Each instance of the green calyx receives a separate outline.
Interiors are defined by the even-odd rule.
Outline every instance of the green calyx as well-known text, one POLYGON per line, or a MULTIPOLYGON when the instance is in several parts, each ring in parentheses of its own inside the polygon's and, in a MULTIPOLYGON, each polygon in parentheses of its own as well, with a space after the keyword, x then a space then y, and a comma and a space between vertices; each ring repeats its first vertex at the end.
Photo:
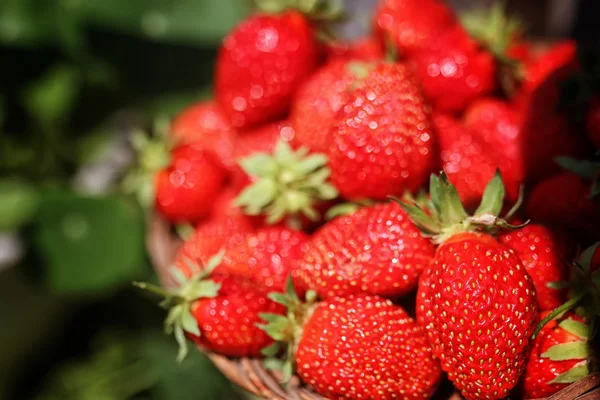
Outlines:
POLYGON ((329 0, 253 0, 256 9, 269 14, 279 14, 286 11, 295 10, 303 14, 312 21, 317 23, 326 22, 336 22, 346 19, 341 1, 329 0))
POLYGON ((554 161, 564 169, 582 177, 592 182, 591 193, 590 191, 589 199, 596 199, 600 194, 600 161, 580 160, 567 157, 557 157, 554 161))
POLYGON ((288 382, 294 372, 295 367, 294 360, 298 342, 302 335, 302 327, 311 314, 314 309, 316 298, 316 292, 310 290, 306 293, 305 301, 300 300, 295 291, 291 277, 287 283, 286 293, 272 293, 268 295, 270 299, 286 307, 287 311, 285 315, 266 313, 258 315, 267 323, 258 325, 258 327, 265 331, 275 342, 261 351, 267 357, 264 361, 266 368, 281 371, 283 375, 283 383, 288 382), (284 356, 280 356, 285 349, 284 356))
POLYGON ((479 9, 467 12, 460 16, 460 21, 471 37, 475 39, 490 51, 501 63, 509 65, 515 65, 516 61, 507 56, 507 51, 517 38, 523 35, 525 29, 521 20, 514 16, 508 16, 506 12, 506 5, 501 1, 495 1, 489 9, 479 9))
POLYGON ((171 267, 171 274, 179 285, 178 290, 168 291, 158 286, 143 282, 133 282, 134 286, 163 298, 160 306, 168 310, 168 314, 165 323, 165 332, 169 335, 173 334, 179 346, 177 359, 180 363, 185 358, 189 351, 185 333, 201 337, 201 333, 198 323, 192 314, 191 307, 194 302, 200 299, 216 297, 222 285, 207 278, 221 262, 225 252, 221 251, 210 259, 205 268, 201 269, 195 264, 189 262, 190 271, 196 271, 189 279, 178 269, 171 267))
POLYGON ((308 149, 304 148, 293 150, 286 141, 280 140, 277 144, 273 155, 262 153, 256 154, 239 162, 244 171, 249 175, 256 178, 256 182, 244 189, 235 200, 235 205, 241 207, 248 215, 255 215, 266 214, 268 223, 277 223, 286 217, 290 218, 290 222, 302 214, 311 220, 317 220, 319 215, 315 208, 316 204, 322 201, 335 199, 338 195, 337 189, 328 182, 330 170, 327 166, 328 159, 323 154, 309 154, 308 149))
MULTIPOLYGON (((446 175, 442 172, 439 176, 433 174, 430 179, 430 199, 421 199, 421 205, 410 201, 393 198, 409 215, 422 232, 424 236, 431 237, 434 243, 442 243, 452 236, 462 232, 483 232, 494 233, 498 230, 505 229, 516 229, 525 225, 512 226, 506 220, 499 217, 504 201, 505 189, 499 170, 486 187, 480 205, 472 216, 468 214, 461 203, 457 190, 449 181, 446 175)), ((520 204, 520 200, 505 217, 507 219, 513 216, 520 204)))
POLYGON ((154 185, 153 178, 155 173, 169 166, 171 162, 171 143, 167 140, 166 135, 168 128, 168 121, 159 120, 155 122, 153 130, 154 137, 140 130, 134 132, 131 136, 131 144, 136 153, 137 157, 136 164, 126 175, 123 180, 122 185, 124 192, 135 196, 142 207, 148 209, 153 206, 154 198, 154 185))

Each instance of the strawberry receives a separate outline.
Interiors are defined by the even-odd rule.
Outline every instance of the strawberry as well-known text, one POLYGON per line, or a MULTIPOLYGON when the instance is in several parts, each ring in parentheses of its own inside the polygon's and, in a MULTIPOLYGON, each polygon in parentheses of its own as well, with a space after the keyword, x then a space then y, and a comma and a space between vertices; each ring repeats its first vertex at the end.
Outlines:
POLYGON ((270 227, 261 229, 246 236, 244 241, 238 245, 232 246, 226 251, 221 268, 231 274, 242 276, 269 290, 283 290, 287 279, 291 276, 295 278, 300 263, 308 247, 308 236, 301 232, 281 227, 270 227))
POLYGON ((499 237, 499 241, 512 249, 520 259, 532 280, 536 290, 536 297, 540 311, 552 310, 565 302, 567 293, 563 290, 552 289, 548 284, 566 280, 568 272, 567 261, 573 248, 570 244, 568 238, 564 237, 558 232, 539 224, 529 224, 520 229, 503 233, 499 237))
POLYGON ((290 361, 284 369, 289 374, 292 370, 291 359, 295 360, 299 377, 321 395, 331 399, 392 399, 396 398, 427 399, 431 397, 441 379, 441 370, 430 349, 424 330, 400 307, 381 297, 358 294, 347 297, 329 299, 317 304, 301 305, 296 298, 291 301, 278 293, 276 298, 288 306, 288 317, 273 315, 261 316, 270 322, 263 328, 276 339, 287 342, 290 361))
POLYGON ((232 168, 234 163, 232 155, 236 133, 224 114, 220 106, 215 101, 206 101, 193 104, 182 111, 172 122, 170 130, 171 139, 176 143, 181 144, 200 142, 207 150, 215 153, 222 164, 228 169, 232 168))
POLYGON ((558 167, 553 160, 559 156, 577 157, 586 154, 585 145, 579 136, 574 132, 565 115, 556 112, 560 96, 560 86, 562 82, 576 71, 577 65, 575 44, 567 41, 554 45, 548 50, 524 65, 522 73, 524 77, 520 92, 514 101, 515 107, 522 113, 521 132, 524 147, 523 151, 526 171, 529 179, 538 180, 545 178, 558 171, 558 167))
POLYGON ((196 222, 209 214, 212 204, 212 200, 220 190, 224 183, 226 175, 223 169, 211 154, 205 151, 201 144, 196 143, 188 145, 179 146, 171 151, 171 161, 168 167, 159 171, 155 177, 155 207, 162 216, 173 222, 196 222))
POLYGON ((393 43, 401 55, 410 56, 417 52, 431 48, 439 33, 454 26, 457 21, 451 8, 442 1, 438 0, 383 0, 376 11, 374 24, 376 31, 383 41, 388 40, 393 43))
MULTIPOLYGON (((470 209, 480 201, 485 188, 488 183, 501 163, 500 158, 496 150, 485 143, 481 134, 462 124, 450 115, 436 113, 433 117, 433 122, 437 136, 442 164, 442 168, 449 180, 456 188, 463 203, 470 209)), ((519 188, 519 181, 510 178, 507 183, 509 198, 516 200, 519 188)))
POLYGON ((333 126, 336 113, 346 104, 350 96, 348 90, 356 78, 352 71, 351 61, 344 59, 334 59, 319 69, 301 85, 296 94, 290 112, 290 119, 295 132, 294 142, 307 147, 313 151, 325 153, 331 144, 331 127, 333 126))
POLYGON ((587 112, 586 123, 587 133, 589 138, 599 150, 600 148, 600 98, 595 98, 591 103, 587 112))
POLYGON ((205 268, 198 268, 190 278, 175 274, 179 286, 176 290, 168 291, 148 283, 135 283, 136 286, 165 298, 161 305, 169 309, 165 325, 167 333, 173 333, 179 345, 178 361, 182 361, 188 353, 187 337, 207 351, 213 351, 228 356, 238 357, 247 356, 258 356, 263 348, 274 341, 256 325, 264 321, 259 316, 264 313, 281 314, 285 308, 267 298, 266 292, 255 286, 253 282, 235 277, 211 276, 211 271, 221 262, 222 252, 210 259, 205 268))
POLYGON ((247 128, 269 122, 284 115, 299 84, 316 68, 318 60, 318 47, 314 37, 314 30, 305 16, 297 11, 288 11, 277 14, 254 14, 235 27, 224 40, 217 59, 215 81, 215 96, 235 128, 247 128))
POLYGON ((544 180, 534 187, 526 204, 525 210, 528 217, 536 221, 543 222, 561 229, 578 238, 585 243, 590 243, 600 238, 598 230, 600 223, 600 208, 590 199, 591 185, 589 180, 572 172, 565 172, 544 180))
POLYGON ((233 169, 231 176, 232 186, 240 191, 254 181, 247 175, 239 164, 240 160, 259 153, 272 153, 275 149, 277 143, 280 139, 289 142, 293 140, 295 132, 288 120, 277 121, 243 133, 237 139, 233 154, 234 159, 237 165, 233 169))
POLYGON ((399 64, 381 63, 352 64, 356 75, 360 77, 345 106, 337 112, 331 134, 332 140, 328 156, 332 173, 331 180, 342 196, 350 200, 367 198, 384 199, 389 195, 401 195, 406 191, 416 192, 425 181, 434 164, 434 148, 429 113, 429 109, 421 95, 419 86, 407 65, 399 64))
POLYGON ((515 387, 525 366, 530 338, 537 320, 537 305, 533 283, 518 257, 506 247, 486 232, 509 225, 497 217, 502 208, 504 189, 500 175, 496 174, 486 189, 481 204, 472 216, 468 215, 460 202, 456 190, 443 173, 440 177, 433 175, 430 182, 431 208, 429 215, 415 205, 400 203, 421 229, 439 244, 433 260, 420 276, 417 297, 417 321, 427 330, 434 355, 440 359, 442 368, 456 387, 467 400, 482 399, 503 399, 515 387))
POLYGON ((379 38, 372 36, 365 36, 350 42, 339 41, 335 41, 327 44, 326 53, 329 59, 340 59, 351 60, 356 59, 360 60, 373 61, 383 59, 385 55, 384 46, 379 38))
POLYGON ((395 203, 383 203, 361 209, 353 214, 336 218, 319 229, 311 238, 309 248, 300 266, 299 277, 307 287, 316 291, 322 299, 362 292, 393 298, 404 295, 415 289, 419 275, 432 259, 434 249, 430 242, 421 236, 418 229, 410 220, 407 214, 395 203))
POLYGON ((476 98, 492 93, 496 86, 496 64, 492 54, 482 49, 478 43, 473 40, 461 26, 457 25, 449 29, 445 30, 432 39, 429 47, 414 54, 410 60, 421 83, 425 95, 438 110, 456 112, 462 110, 476 98))
POLYGON ((322 154, 308 154, 308 148, 302 148, 294 151, 285 140, 279 140, 273 154, 258 153, 239 161, 243 169, 254 181, 251 185, 245 188, 236 199, 235 205, 242 207, 248 215, 267 215, 266 222, 272 224, 283 220, 297 228, 301 228, 302 224, 300 216, 312 221, 317 221, 322 218, 316 207, 322 202, 335 199, 338 195, 337 189, 328 182, 330 171, 327 167, 327 158, 322 154))
POLYGON ((581 379, 589 374, 590 366, 590 350, 588 342, 589 330, 585 320, 573 312, 569 312, 557 320, 553 320, 544 326, 533 343, 532 350, 528 360, 523 378, 524 393, 526 398, 547 398, 572 383, 581 379))

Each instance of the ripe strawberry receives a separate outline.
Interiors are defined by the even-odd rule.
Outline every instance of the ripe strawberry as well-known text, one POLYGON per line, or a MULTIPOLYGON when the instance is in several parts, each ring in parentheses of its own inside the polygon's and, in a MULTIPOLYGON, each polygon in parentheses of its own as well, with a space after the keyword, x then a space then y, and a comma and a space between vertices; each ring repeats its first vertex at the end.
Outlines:
POLYGON ((193 144, 179 146, 171 151, 171 161, 168 167, 158 172, 155 177, 155 207, 160 214, 170 221, 177 222, 197 222, 210 213, 213 198, 217 195, 225 181, 225 172, 219 164, 210 153, 206 152, 201 144, 195 143, 193 144))
POLYGON ((586 123, 587 133, 589 138, 599 150, 600 148, 600 98, 595 98, 591 103, 588 110, 587 114, 586 123))
POLYGON ((407 66, 401 63, 393 64, 383 62, 371 64, 354 64, 355 75, 362 77, 356 83, 356 89, 351 92, 348 102, 336 114, 336 124, 331 132, 332 142, 328 156, 332 173, 331 180, 342 196, 348 199, 362 199, 366 198, 383 199, 390 195, 401 195, 406 191, 416 192, 425 181, 434 164, 434 148, 429 113, 429 109, 420 93, 419 85, 407 66))
POLYGON ((244 241, 238 245, 230 247, 226 252, 223 260, 222 267, 227 273, 245 277, 266 289, 279 291, 284 289, 287 279, 291 276, 295 278, 300 263, 308 247, 308 236, 301 232, 281 227, 270 227, 261 229, 246 236, 244 241))
POLYGON ((587 179, 571 172, 565 172, 540 182, 531 192, 525 209, 528 217, 536 221, 543 222, 562 229, 585 243, 590 243, 600 238, 600 233, 597 228, 600 224, 600 208, 590 200, 591 184, 587 179))
POLYGON ((339 217, 328 223, 315 233, 311 239, 309 248, 300 266, 299 277, 307 287, 316 291, 321 298, 327 298, 365 292, 395 299, 415 289, 419 275, 431 260, 434 252, 433 247, 429 241, 421 236, 419 230, 410 220, 407 214, 395 203, 383 203, 368 207, 364 207, 354 214, 339 217))
POLYGON ((542 225, 530 224, 518 230, 505 232, 499 236, 499 241, 511 248, 520 259, 532 280, 536 290, 536 297, 540 311, 547 311, 555 309, 566 301, 567 292, 549 287, 549 283, 567 280, 568 275, 567 260, 569 260, 573 249, 568 238, 553 230, 542 225))
MULTIPOLYGON (((481 134, 462 124, 450 115, 436 113, 433 117, 433 122, 437 136, 442 164, 442 168, 449 180, 456 188, 462 202, 470 209, 474 207, 480 201, 487 183, 492 179, 496 170, 502 163, 496 149, 485 143, 481 134)), ((520 182, 514 179, 507 179, 508 197, 512 200, 517 199, 520 182)))
POLYGON ((534 341, 531 353, 529 357, 523 379, 525 398, 547 398, 572 383, 581 379, 589 374, 590 366, 589 356, 591 352, 587 341, 589 332, 588 326, 583 319, 573 312, 569 312, 558 320, 553 320, 546 324, 534 341))
POLYGON ((329 59, 340 59, 351 60, 355 59, 359 60, 372 61, 384 59, 385 53, 383 43, 379 38, 372 36, 366 36, 357 39, 351 42, 337 41, 327 44, 326 53, 329 59))
POLYGON ((452 9, 442 1, 436 0, 383 0, 377 9, 374 23, 377 34, 382 37, 382 41, 390 40, 397 48, 401 55, 410 57, 416 52, 429 49, 440 33, 454 26, 457 22, 452 9))
POLYGON ((236 199, 235 205, 243 207, 244 211, 250 215, 266 215, 266 222, 270 224, 284 221, 292 227, 299 229, 304 225, 308 227, 310 221, 318 221, 323 219, 318 210, 320 205, 339 196, 337 190, 328 181, 330 171, 327 165, 327 157, 319 153, 308 154, 308 148, 302 148, 294 151, 285 140, 281 140, 277 143, 273 154, 258 153, 239 161, 242 168, 254 181, 251 185, 245 188, 236 199))
POLYGON ((258 356, 262 348, 271 344, 273 340, 256 325, 264 321, 259 316, 264 313, 275 314, 282 314, 285 308, 267 298, 267 293, 250 281, 234 277, 211 276, 211 272, 220 262, 221 254, 212 258, 203 270, 197 271, 189 278, 174 274, 180 286, 171 292, 147 283, 135 283, 136 286, 166 298, 161 305, 168 308, 169 312, 165 325, 168 333, 173 333, 180 347, 177 360, 181 361, 187 355, 188 349, 186 336, 204 349, 233 357, 258 356))
POLYGON ((325 153, 331 144, 331 129, 334 124, 336 114, 347 102, 350 96, 348 89, 356 78, 352 71, 351 61, 344 59, 334 59, 318 70, 301 85, 296 94, 290 112, 290 120, 295 131, 294 142, 307 147, 313 151, 325 153))
POLYGON ((586 154, 585 145, 579 136, 574 132, 565 115, 556 112, 559 103, 561 82, 574 73, 577 67, 576 50, 574 43, 570 42, 564 42, 553 46, 548 50, 524 65, 523 73, 524 77, 519 95, 514 100, 515 106, 522 114, 521 128, 523 139, 527 176, 532 180, 540 180, 558 171, 558 167, 553 160, 559 156, 565 156, 578 157, 586 154))
POLYGON ((430 217, 415 205, 400 203, 425 233, 434 235, 434 241, 440 243, 433 261, 420 276, 417 297, 417 321, 427 330, 434 354, 440 359, 442 367, 454 385, 467 400, 505 398, 517 383, 525 365, 530 337, 537 321, 537 305, 533 283, 518 257, 507 247, 485 232, 478 232, 505 226, 505 222, 496 217, 502 208, 504 188, 498 173, 486 188, 481 205, 470 218, 461 204, 455 189, 442 173, 442 177, 432 176, 430 186, 432 208, 430 217))
POLYGON ((316 68, 318 60, 318 47, 315 40, 313 29, 305 16, 297 11, 289 11, 278 14, 256 14, 241 22, 224 40, 217 59, 215 82, 216 97, 234 127, 239 128, 247 128, 269 122, 284 115, 299 84, 316 68))
POLYGON ((170 132, 171 138, 178 144, 187 144, 195 142, 199 142, 209 151, 214 152, 223 165, 228 169, 232 168, 234 163, 232 155, 236 133, 224 114, 221 108, 216 102, 209 101, 195 103, 183 110, 173 121, 171 125, 170 132))
MULTIPOLYGON (((282 302, 288 305, 288 314, 295 317, 263 316, 270 323, 263 328, 274 337, 289 343, 288 353, 295 360, 299 377, 322 396, 332 399, 380 399, 384 400, 396 398, 427 399, 431 397, 441 379, 441 370, 431 351, 424 331, 403 309, 380 297, 358 294, 343 298, 331 298, 315 305, 301 306, 297 301, 290 301, 284 298, 282 302)), ((286 371, 292 371, 289 363, 286 371)))
POLYGON ((259 153, 272 153, 275 149, 276 145, 279 140, 283 140, 289 142, 293 140, 295 133, 289 121, 284 120, 271 123, 249 131, 245 132, 237 138, 233 154, 234 159, 237 165, 234 168, 231 175, 232 186, 238 190, 241 190, 247 186, 253 181, 244 171, 239 164, 240 160, 259 153))
POLYGON ((426 98, 439 110, 454 112, 461 111, 475 99, 493 92, 496 86, 496 65, 493 55, 481 48, 479 44, 472 39, 461 26, 457 25, 449 29, 445 30, 431 40, 431 45, 427 48, 415 53, 410 59, 419 78, 426 98))

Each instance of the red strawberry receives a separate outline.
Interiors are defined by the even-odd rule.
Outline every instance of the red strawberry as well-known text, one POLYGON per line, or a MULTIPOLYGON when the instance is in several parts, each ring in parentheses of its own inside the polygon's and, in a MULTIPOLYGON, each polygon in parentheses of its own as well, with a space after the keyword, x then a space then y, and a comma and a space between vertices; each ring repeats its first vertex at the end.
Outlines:
MULTIPOLYGON (((380 297, 359 294, 348 297, 328 299, 316 305, 300 305, 297 301, 281 300, 289 306, 288 313, 301 317, 290 319, 276 315, 264 316, 270 323, 263 328, 274 337, 290 342, 290 352, 296 363, 299 377, 321 395, 330 399, 379 399, 384 400, 398 398, 427 399, 432 396, 441 378, 441 370, 431 351, 424 331, 403 309, 380 297)), ((291 372, 289 363, 286 371, 291 372)))
POLYGON ((595 98, 590 105, 587 114, 586 124, 587 132, 588 136, 597 148, 600 149, 600 98, 595 98))
MULTIPOLYGON (((438 114, 434 114, 433 121, 439 144, 442 167, 450 182, 455 186, 462 202, 470 209, 480 201, 486 185, 492 178, 500 163, 496 149, 492 148, 482 140, 482 136, 470 128, 461 124, 453 116, 438 114)), ((519 181, 510 180, 507 185, 510 199, 515 199, 518 195, 519 181)))
POLYGON ((570 244, 568 238, 564 237, 558 233, 542 225, 529 224, 520 229, 503 233, 499 238, 500 242, 511 248, 520 259, 532 280, 536 290, 536 296, 540 311, 552 310, 565 302, 567 291, 550 288, 547 284, 568 279, 568 266, 567 262, 570 258, 573 248, 570 244))
POLYGON ((457 22, 451 8, 439 0, 385 0, 380 2, 375 18, 375 30, 382 37, 382 41, 389 40, 396 46, 401 55, 411 56, 416 52, 429 49, 433 44, 439 33, 454 26, 457 22))
POLYGON ((169 292, 159 287, 145 283, 135 283, 136 286, 166 298, 160 305, 170 307, 165 325, 168 333, 173 333, 180 347, 177 360, 182 361, 188 351, 186 336, 205 349, 233 357, 252 356, 259 356, 262 349, 274 341, 262 330, 257 325, 263 321, 260 316, 265 313, 273 314, 282 314, 285 308, 269 299, 266 292, 259 288, 251 281, 235 277, 211 276, 211 271, 220 263, 222 254, 212 257, 203 271, 197 271, 189 278, 175 274, 179 284, 177 289, 169 292))
MULTIPOLYGON (((237 138, 233 154, 235 162, 239 164, 239 160, 260 153, 272 153, 275 149, 277 142, 281 139, 287 142, 293 141, 295 133, 289 121, 284 120, 265 125, 259 128, 246 132, 237 138)), ((231 178, 233 187, 240 190, 250 184, 252 180, 238 164, 233 169, 231 178)))
POLYGON ((559 156, 580 156, 585 154, 585 147, 583 141, 573 130, 565 116, 556 112, 560 95, 560 83, 574 73, 577 67, 576 48, 573 42, 564 42, 556 45, 524 65, 524 80, 522 84, 521 92, 515 100, 515 105, 522 114, 521 131, 524 148, 522 152, 525 156, 527 174, 530 179, 537 180, 542 179, 559 170, 553 159, 559 156))
POLYGON ((394 298, 404 295, 415 289, 419 274, 429 263, 433 255, 433 247, 429 241, 421 236, 419 231, 399 205, 395 203, 386 203, 363 208, 351 215, 339 217, 328 223, 315 233, 310 241, 310 246, 300 267, 299 276, 307 287, 316 291, 322 299, 362 292, 394 298))
POLYGON ((436 37, 432 39, 430 47, 422 50, 413 55, 410 59, 421 82, 424 94, 437 109, 445 111, 461 111, 474 100, 494 91, 496 84, 496 64, 492 54, 482 49, 479 44, 472 39, 461 26, 457 25, 442 32, 436 37))
POLYGON ((326 52, 329 58, 336 59, 341 58, 346 60, 350 60, 354 59, 372 61, 383 59, 385 55, 384 46, 379 38, 371 36, 365 36, 350 42, 336 41, 327 45, 326 52))
POLYGON ((350 96, 348 89, 356 78, 352 71, 351 62, 345 59, 336 59, 331 61, 316 72, 304 82, 296 94, 290 113, 290 119, 295 131, 294 142, 307 147, 313 151, 325 153, 331 145, 331 129, 334 123, 335 115, 347 102, 350 96))
POLYGON ((525 365, 530 337, 537 321, 537 305, 533 283, 518 257, 505 246, 483 231, 504 226, 505 222, 496 217, 502 208, 504 191, 501 178, 498 173, 487 187, 481 203, 474 216, 469 217, 462 206, 455 189, 444 176, 432 176, 430 186, 432 213, 429 217, 415 205, 400 204, 427 234, 434 235, 434 241, 440 243, 433 261, 420 276, 417 297, 417 321, 427 330, 434 354, 440 359, 442 367, 454 385, 467 400, 505 398, 517 383, 525 365))
POLYGON ((211 101, 197 103, 190 106, 183 110, 172 122, 170 132, 172 139, 178 144, 184 144, 196 142, 200 142, 206 149, 215 153, 223 165, 227 168, 232 168, 234 163, 232 155, 236 133, 224 114, 220 106, 216 103, 211 101))
POLYGON ((318 58, 318 47, 314 38, 314 31, 305 16, 298 12, 290 11, 275 15, 256 14, 243 21, 225 38, 217 59, 215 82, 216 97, 235 128, 246 128, 268 122, 284 115, 298 86, 317 66, 318 58))
POLYGON ((590 349, 587 341, 589 330, 584 320, 574 313, 570 312, 558 320, 553 320, 546 324, 535 340, 524 374, 524 393, 526 398, 547 398, 572 383, 579 380, 588 375, 589 371, 589 358, 590 349))
POLYGON ((389 195, 401 195, 406 191, 417 192, 434 166, 434 148, 429 115, 429 109, 421 95, 419 85, 406 65, 385 63, 369 64, 354 64, 355 74, 360 77, 345 106, 340 109, 336 116, 336 124, 331 132, 332 142, 328 156, 332 173, 331 180, 344 198, 351 199, 384 199, 389 195))
POLYGON ((155 177, 155 191, 156 195, 155 204, 157 211, 168 220, 175 222, 197 222, 210 213, 212 201, 223 185, 225 180, 225 173, 222 168, 212 155, 206 151, 202 145, 197 143, 177 147, 171 151, 171 161, 168 167, 158 172, 155 177))
POLYGON ((242 243, 232 247, 227 251, 223 260, 222 268, 229 273, 245 277, 267 289, 279 291, 284 289, 286 281, 290 276, 294 277, 308 246, 308 236, 301 232, 279 227, 272 227, 259 230, 254 233, 247 235, 242 243))
POLYGON ((586 243, 590 243, 600 238, 600 233, 597 228, 600 224, 600 208, 590 200, 591 185, 587 179, 570 172, 565 172, 540 182, 533 190, 526 205, 527 216, 535 221, 544 222, 562 229, 586 243))

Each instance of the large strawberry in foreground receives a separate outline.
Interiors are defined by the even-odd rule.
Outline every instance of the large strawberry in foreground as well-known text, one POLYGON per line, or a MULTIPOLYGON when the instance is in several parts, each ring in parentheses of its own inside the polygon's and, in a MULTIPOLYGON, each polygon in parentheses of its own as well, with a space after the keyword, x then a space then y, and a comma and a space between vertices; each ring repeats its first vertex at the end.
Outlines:
POLYGON ((302 261, 299 272, 299 277, 307 287, 316 291, 322 299, 364 292, 390 298, 396 298, 415 290, 419 275, 431 261, 434 253, 433 245, 427 239, 422 237, 418 229, 397 203, 393 202, 366 207, 348 216, 341 216, 329 222, 313 235, 309 243, 309 248, 302 261))
POLYGON ((518 257, 507 247, 484 231, 508 225, 497 217, 502 208, 504 189, 499 173, 488 185, 479 208, 470 217, 463 209, 455 189, 442 173, 442 177, 432 176, 430 187, 432 209, 428 213, 414 205, 400 203, 423 230, 433 236, 433 240, 439 244, 433 261, 420 276, 417 298, 417 320, 426 329, 435 355, 440 359, 442 368, 456 387, 467 400, 505 398, 517 384, 525 366, 529 348, 529 341, 537 321, 537 304, 533 283, 518 257))
POLYGON ((263 328, 276 339, 288 343, 289 362, 284 369, 289 375, 294 359, 299 377, 321 395, 331 399, 379 399, 384 400, 397 398, 428 399, 432 396, 441 378, 441 370, 431 351, 424 331, 403 309, 380 297, 360 294, 342 298, 333 298, 317 304, 301 305, 297 298, 290 300, 278 294, 272 299, 279 299, 288 306, 288 317, 260 314, 269 323, 263 328))
POLYGON ((279 14, 256 14, 241 22, 224 40, 216 62, 215 93, 216 97, 235 128, 246 128, 269 122, 285 114, 294 93, 300 83, 316 68, 318 60, 318 49, 313 28, 305 15, 296 11, 286 11, 279 14))
POLYGON ((359 77, 345 105, 337 112, 331 134, 331 143, 328 154, 331 171, 331 181, 338 189, 342 197, 349 199, 362 199, 366 198, 383 199, 390 195, 401 195, 406 191, 417 192, 425 182, 434 165, 435 159, 433 137, 428 107, 421 93, 419 84, 407 65, 400 63, 395 64, 383 62, 375 63, 361 63, 357 62, 352 65, 355 76, 359 77))

